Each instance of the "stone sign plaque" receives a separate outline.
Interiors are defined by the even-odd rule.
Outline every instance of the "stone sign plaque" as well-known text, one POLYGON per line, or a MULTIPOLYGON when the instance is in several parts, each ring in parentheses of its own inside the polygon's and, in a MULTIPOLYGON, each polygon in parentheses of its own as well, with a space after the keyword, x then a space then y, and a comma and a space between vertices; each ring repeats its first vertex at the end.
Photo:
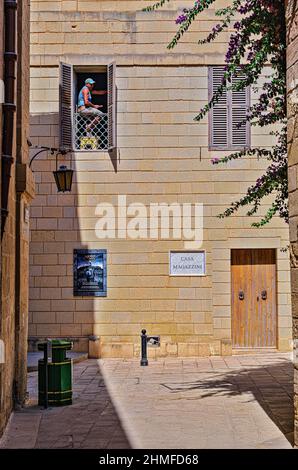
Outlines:
POLYGON ((206 274, 205 264, 205 251, 196 251, 192 252, 170 252, 170 276, 202 276, 206 274))

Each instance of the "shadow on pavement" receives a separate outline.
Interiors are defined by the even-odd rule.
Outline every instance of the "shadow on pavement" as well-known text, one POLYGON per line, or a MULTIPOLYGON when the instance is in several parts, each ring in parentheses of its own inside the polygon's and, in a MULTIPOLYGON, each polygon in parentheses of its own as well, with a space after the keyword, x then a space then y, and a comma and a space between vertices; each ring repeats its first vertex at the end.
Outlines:
POLYGON ((200 391, 199 398, 193 398, 194 400, 217 396, 229 397, 238 396, 245 393, 250 393, 252 398, 247 401, 257 401, 258 403, 289 441, 293 446, 294 417, 293 394, 293 364, 287 360, 280 362, 259 366, 247 366, 243 369, 226 371, 205 371, 203 379, 185 382, 182 384, 170 383, 162 384, 173 393, 178 393, 188 391, 196 390, 200 391))
POLYGON ((76 365, 74 369, 73 386, 73 404, 69 406, 52 408, 45 410, 37 405, 37 373, 29 373, 28 388, 30 399, 26 407, 20 411, 14 413, 3 438, 0 447, 5 448, 34 448, 59 449, 63 448, 116 449, 129 449, 131 446, 115 409, 96 361, 85 361, 76 365))

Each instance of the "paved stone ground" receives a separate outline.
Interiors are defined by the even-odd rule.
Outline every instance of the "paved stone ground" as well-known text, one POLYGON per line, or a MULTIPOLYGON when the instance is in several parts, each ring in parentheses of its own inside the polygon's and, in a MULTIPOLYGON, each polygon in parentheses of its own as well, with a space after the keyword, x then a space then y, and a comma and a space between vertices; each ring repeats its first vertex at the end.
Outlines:
POLYGON ((168 358, 150 362, 149 366, 141 368, 137 360, 87 360, 74 366, 74 405, 66 407, 44 410, 37 407, 37 376, 35 372, 29 374, 29 388, 30 400, 24 409, 14 413, 4 436, 0 442, 1 448, 198 448, 290 448, 293 431, 293 369, 289 354, 271 354, 265 355, 201 358, 168 358))

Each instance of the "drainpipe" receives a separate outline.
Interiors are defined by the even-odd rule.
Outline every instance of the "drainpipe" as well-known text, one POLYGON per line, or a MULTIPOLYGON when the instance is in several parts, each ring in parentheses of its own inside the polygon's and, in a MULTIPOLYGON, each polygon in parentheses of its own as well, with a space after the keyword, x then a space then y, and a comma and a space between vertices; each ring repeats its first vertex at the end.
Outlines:
POLYGON ((4 0, 4 26, 5 30, 4 49, 4 75, 5 97, 5 101, 3 105, 3 130, 2 151, 1 188, 1 237, 3 237, 5 227, 5 223, 8 215, 8 204, 9 188, 11 173, 11 169, 13 162, 14 120, 16 110, 15 97, 16 65, 17 56, 16 51, 16 24, 17 0, 4 0))

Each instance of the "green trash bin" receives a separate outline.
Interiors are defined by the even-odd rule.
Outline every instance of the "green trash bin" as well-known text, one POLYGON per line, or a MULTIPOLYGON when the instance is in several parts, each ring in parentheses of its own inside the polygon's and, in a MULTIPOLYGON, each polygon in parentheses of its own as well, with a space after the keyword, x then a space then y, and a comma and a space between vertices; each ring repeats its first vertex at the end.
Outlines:
MULTIPOLYGON (((48 362, 47 368, 48 372, 48 406, 63 406, 72 404, 72 360, 66 357, 66 351, 72 349, 72 342, 61 340, 52 340, 51 343, 52 355, 51 362, 48 362)), ((44 358, 38 361, 38 388, 39 396, 38 403, 41 407, 45 405, 46 375, 45 363, 44 358)), ((44 351, 47 346, 47 342, 38 344, 38 350, 44 351)))

